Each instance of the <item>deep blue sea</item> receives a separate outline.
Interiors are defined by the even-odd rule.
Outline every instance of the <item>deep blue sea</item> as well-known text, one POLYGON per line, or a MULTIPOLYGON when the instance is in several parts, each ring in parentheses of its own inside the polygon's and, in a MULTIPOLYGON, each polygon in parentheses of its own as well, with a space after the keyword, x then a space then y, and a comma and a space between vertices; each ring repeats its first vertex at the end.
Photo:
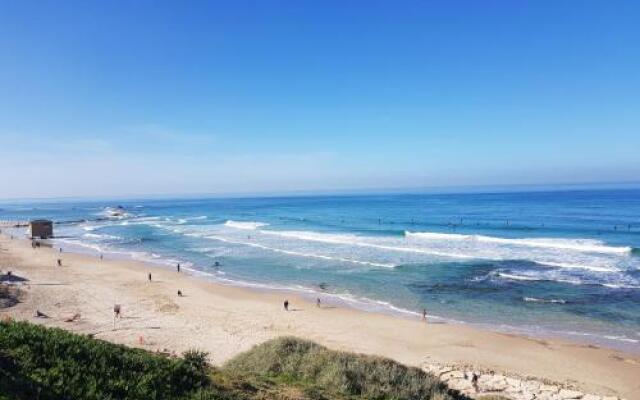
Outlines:
POLYGON ((493 329, 542 337, 557 337, 640 351, 640 189, 479 194, 419 194, 208 199, 80 201, 0 203, 0 220, 47 218, 56 221, 57 245, 79 250, 104 253, 106 257, 128 257, 173 267, 177 262, 197 275, 231 284, 278 290, 294 290, 314 298, 319 294, 324 302, 417 318, 426 307, 431 320, 473 324, 493 329))

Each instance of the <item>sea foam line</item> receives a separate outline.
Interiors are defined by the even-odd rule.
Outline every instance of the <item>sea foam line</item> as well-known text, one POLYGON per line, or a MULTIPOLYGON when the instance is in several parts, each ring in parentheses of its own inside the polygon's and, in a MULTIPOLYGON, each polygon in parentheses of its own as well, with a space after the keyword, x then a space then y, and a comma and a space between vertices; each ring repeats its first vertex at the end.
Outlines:
POLYGON ((311 258, 316 258, 320 259, 365 265, 377 267, 390 268, 394 268, 396 265, 350 259, 346 258, 329 256, 310 253, 306 253, 275 248, 255 243, 235 241, 215 236, 206 236, 206 238, 221 241, 227 243, 239 245, 244 245, 252 247, 279 253, 296 256, 311 258))
POLYGON ((523 238, 519 239, 513 238, 504 238, 480 235, 449 234, 445 233, 425 232, 415 232, 405 231, 405 236, 409 238, 416 238, 426 240, 479 242, 543 248, 546 248, 584 252, 607 253, 622 254, 631 252, 631 247, 625 246, 621 247, 611 246, 607 246, 600 241, 588 239, 534 238, 523 238))
MULTIPOLYGON (((286 231, 260 230, 259 232, 263 234, 272 235, 300 240, 314 241, 333 244, 348 245, 400 252, 405 252, 443 257, 473 260, 484 260, 488 261, 501 260, 505 257, 483 256, 476 254, 472 255, 455 252, 450 252, 410 247, 398 246, 370 243, 359 240, 359 236, 345 235, 334 235, 300 231, 286 231)), ((537 259, 535 257, 529 259, 542 267, 553 267, 565 269, 581 269, 599 272, 615 272, 620 271, 613 267, 563 263, 537 259)), ((438 237, 451 236, 447 234, 435 234, 438 237)), ((458 236, 471 237, 466 235, 456 235, 458 236)))
POLYGON ((266 223, 250 221, 241 221, 227 220, 224 224, 225 226, 234 228, 238 229, 249 230, 255 230, 257 229, 269 225, 266 223))
POLYGON ((362 247, 375 248, 385 250, 405 252, 424 254, 452 258, 475 259, 481 259, 492 260, 493 258, 473 256, 457 253, 452 253, 430 250, 407 247, 401 247, 377 244, 358 241, 355 236, 341 235, 324 235, 310 232, 292 231, 283 231, 261 230, 260 233, 301 240, 314 241, 326 243, 346 245, 352 245, 362 247))

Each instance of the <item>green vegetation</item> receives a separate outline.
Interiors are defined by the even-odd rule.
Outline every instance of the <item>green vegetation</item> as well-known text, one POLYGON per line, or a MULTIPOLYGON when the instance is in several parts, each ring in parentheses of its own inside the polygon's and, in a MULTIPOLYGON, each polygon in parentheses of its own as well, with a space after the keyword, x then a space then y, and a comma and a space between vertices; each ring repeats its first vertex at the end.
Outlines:
POLYGON ((313 343, 293 338, 281 338, 262 344, 232 360, 221 368, 213 368, 206 363, 207 355, 197 351, 189 351, 180 358, 170 358, 138 349, 133 349, 74 334, 58 329, 50 329, 22 322, 0 322, 0 399, 74 399, 185 399, 258 400, 281 399, 432 399, 436 400, 461 399, 432 376, 418 369, 404 366, 387 359, 333 351, 313 343))
POLYGON ((376 357, 333 351, 312 342, 287 337, 273 340, 255 347, 250 351, 240 355, 225 365, 224 371, 239 376, 264 376, 287 382, 303 384, 310 390, 316 392, 326 392, 336 395, 348 395, 370 399, 443 399, 452 398, 447 392, 447 387, 434 377, 416 368, 407 367, 386 358, 376 357))

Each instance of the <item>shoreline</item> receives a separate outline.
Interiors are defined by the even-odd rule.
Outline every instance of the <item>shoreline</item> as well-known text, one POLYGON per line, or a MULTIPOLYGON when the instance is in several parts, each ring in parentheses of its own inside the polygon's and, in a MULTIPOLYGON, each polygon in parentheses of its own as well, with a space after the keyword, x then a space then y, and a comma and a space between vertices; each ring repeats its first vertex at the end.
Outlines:
POLYGON ((433 322, 426 324, 420 320, 326 304, 320 309, 303 295, 286 293, 294 311, 286 312, 282 309, 283 293, 234 286, 196 277, 197 273, 178 273, 167 268, 154 268, 141 261, 103 259, 88 255, 65 252, 61 254, 51 248, 32 249, 28 240, 7 238, 3 234, 0 238, 0 260, 3 272, 11 268, 15 275, 29 280, 21 284, 25 293, 21 303, 0 311, 0 315, 93 335, 97 338, 154 351, 164 349, 179 352, 195 347, 210 352, 213 364, 220 364, 252 346, 277 336, 292 335, 315 341, 334 349, 386 356, 406 364, 432 370, 446 366, 458 366, 522 377, 534 377, 544 382, 555 382, 590 393, 640 399, 640 357, 621 351, 561 340, 537 339, 510 333, 494 332, 467 325, 433 322), (124 317, 113 325, 113 304, 122 304, 124 317), (81 320, 71 323, 63 322, 64 316, 79 312, 81 320), (33 318, 35 308, 48 315, 48 319, 33 318), (153 273, 153 282, 147 282, 147 272, 153 273), (62 267, 56 267, 56 258, 62 258, 62 267), (177 290, 181 290, 185 296, 177 297, 177 290))
MULTIPOLYGON (((71 246, 71 253, 77 253, 97 258, 101 253, 108 259, 141 263, 157 268, 164 268, 172 271, 176 263, 180 262, 183 266, 183 270, 188 271, 195 277, 226 286, 243 288, 260 292, 273 293, 279 293, 283 295, 299 296, 310 302, 315 302, 316 297, 331 298, 334 304, 354 309, 358 311, 383 314, 394 317, 413 320, 423 318, 420 312, 397 306, 386 301, 334 293, 323 292, 311 287, 289 287, 225 278, 221 275, 196 269, 190 261, 163 258, 145 251, 131 252, 109 249, 66 238, 55 238, 50 240, 56 245, 52 247, 71 246), (135 256, 143 253, 142 257, 135 256)), ((452 318, 447 318, 439 315, 427 314, 430 321, 436 320, 436 323, 460 325, 491 332, 528 337, 533 339, 566 341, 577 344, 607 348, 640 357, 640 342, 631 339, 580 331, 546 330, 533 331, 524 329, 520 326, 500 324, 496 325, 489 322, 477 321, 473 322, 452 318)))

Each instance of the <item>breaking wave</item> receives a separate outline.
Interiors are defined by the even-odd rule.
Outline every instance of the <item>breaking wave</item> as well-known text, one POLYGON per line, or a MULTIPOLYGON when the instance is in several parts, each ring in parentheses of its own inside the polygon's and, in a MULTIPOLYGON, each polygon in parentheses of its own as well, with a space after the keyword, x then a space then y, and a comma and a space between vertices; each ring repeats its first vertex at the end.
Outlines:
POLYGON ((567 302, 566 300, 562 299, 546 299, 531 297, 523 297, 523 301, 527 302, 540 303, 561 304, 566 304, 567 302))
POLYGON ((267 223, 248 221, 241 221, 227 220, 224 224, 225 226, 238 229, 249 230, 255 230, 268 225, 267 223))
POLYGON ((606 245, 600 241, 591 239, 573 239, 551 238, 504 238, 480 235, 449 234, 445 233, 423 232, 415 232, 405 231, 405 236, 409 238, 413 238, 436 241, 461 241, 491 243, 503 245, 525 246, 530 247, 556 249, 583 252, 623 254, 632 252, 632 247, 624 246, 619 247, 606 245))
POLYGON ((227 243, 239 245, 243 245, 278 253, 302 257, 314 258, 335 261, 365 265, 376 267, 393 268, 396 266, 392 264, 386 264, 374 262, 338 257, 295 251, 270 247, 256 243, 248 242, 235 241, 215 236, 207 236, 207 238, 220 241, 227 243))

